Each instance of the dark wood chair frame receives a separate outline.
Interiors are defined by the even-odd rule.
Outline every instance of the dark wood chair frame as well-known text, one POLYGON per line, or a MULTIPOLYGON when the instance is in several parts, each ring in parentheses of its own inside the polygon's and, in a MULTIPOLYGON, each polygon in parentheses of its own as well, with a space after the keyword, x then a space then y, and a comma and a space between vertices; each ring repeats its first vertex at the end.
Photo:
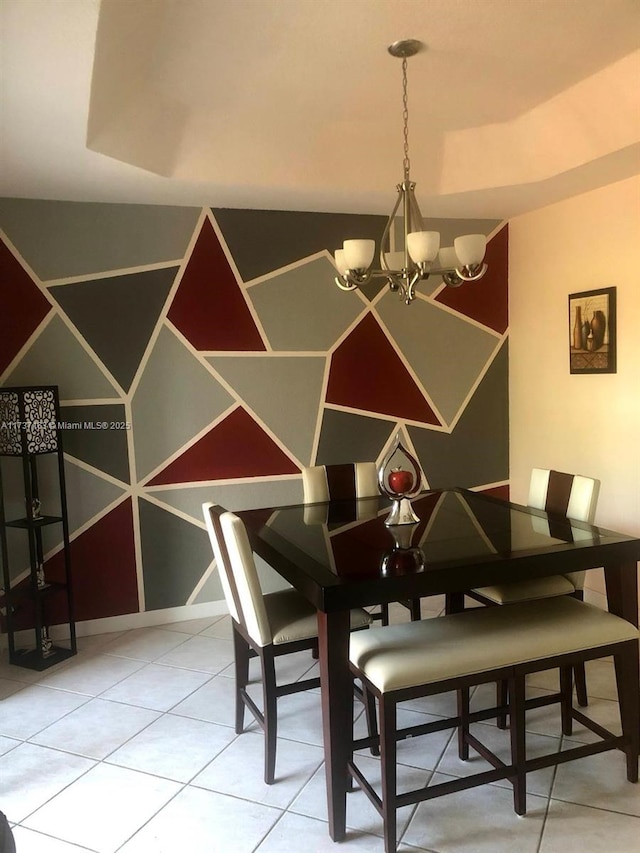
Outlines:
MULTIPOLYGON (((275 782, 275 772, 277 737, 277 698, 317 688, 322 684, 319 677, 278 685, 276 680, 275 661, 277 657, 311 649, 317 654, 319 638, 315 637, 291 642, 261 646, 253 640, 242 625, 231 616, 234 656, 235 690, 235 732, 241 735, 244 731, 244 710, 248 709, 265 735, 264 780, 267 785, 275 782), (248 693, 250 660, 257 657, 260 661, 263 698, 263 711, 261 711, 248 693)), ((226 565, 226 572, 232 597, 238 614, 242 617, 243 610, 231 567, 229 556, 220 522, 220 516, 225 510, 221 507, 210 507, 210 516, 222 557, 226 565)), ((354 689, 355 695, 364 703, 369 733, 376 731, 375 703, 371 694, 366 694, 356 685, 354 689)), ((371 748, 373 754, 378 754, 375 745, 371 748)))
POLYGON ((526 814, 526 773, 614 749, 625 751, 627 780, 635 784, 638 780, 638 761, 640 746, 639 646, 636 639, 606 646, 529 662, 460 678, 404 689, 383 694, 357 670, 352 666, 353 675, 361 679, 365 693, 372 693, 379 703, 381 733, 355 740, 348 769, 352 779, 358 783, 383 819, 385 853, 395 853, 397 842, 397 809, 506 778, 513 785, 515 813, 526 814), (459 779, 398 794, 396 772, 397 743, 405 739, 448 729, 457 728, 458 752, 460 760, 468 760, 470 746, 489 763, 494 769, 459 779), (573 672, 576 664, 610 655, 614 656, 622 735, 615 735, 573 707, 573 672), (525 711, 552 702, 560 703, 562 734, 571 736, 574 719, 599 737, 599 741, 531 759, 526 758, 525 711), (397 730, 397 703, 453 690, 457 692, 457 716, 397 730), (511 763, 507 765, 469 732, 470 724, 496 718, 500 713, 509 714, 511 721, 510 733, 511 763), (525 678, 527 674, 556 668, 560 669, 560 691, 545 702, 525 698, 525 678), (508 705, 470 712, 470 687, 494 681, 505 682, 508 687, 508 705), (353 752, 378 744, 382 757, 382 799, 355 763, 353 752))

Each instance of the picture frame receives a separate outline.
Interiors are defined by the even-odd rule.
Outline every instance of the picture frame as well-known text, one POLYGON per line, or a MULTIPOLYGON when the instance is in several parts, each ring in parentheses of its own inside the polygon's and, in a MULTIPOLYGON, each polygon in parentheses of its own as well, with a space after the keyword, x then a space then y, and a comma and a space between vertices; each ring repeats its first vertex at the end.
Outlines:
POLYGON ((571 374, 583 374, 616 373, 616 287, 608 287, 599 289, 570 294, 568 298, 569 314, 569 365, 571 374))

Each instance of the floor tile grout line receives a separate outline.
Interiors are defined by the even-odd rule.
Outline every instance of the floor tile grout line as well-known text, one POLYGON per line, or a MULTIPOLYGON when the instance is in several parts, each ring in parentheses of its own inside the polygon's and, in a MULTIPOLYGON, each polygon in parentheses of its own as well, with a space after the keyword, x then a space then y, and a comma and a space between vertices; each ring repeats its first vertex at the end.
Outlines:
MULTIPOLYGON (((626 812, 620 812, 610 809, 611 808, 604 809, 600 807, 581 803, 575 803, 571 800, 562 800, 553 797, 553 790, 556 780, 556 775, 558 771, 558 767, 556 765, 553 770, 553 778, 549 789, 549 793, 546 796, 546 801, 545 816, 538 843, 538 851, 540 851, 542 845, 547 824, 547 820, 549 816, 549 812, 552 802, 566 802, 573 805, 580 806, 584 808, 593 809, 607 813, 622 814, 632 817, 638 817, 637 815, 629 814, 626 812)), ((199 689, 209 683, 215 678, 224 672, 220 671, 217 673, 206 672, 210 677, 201 685, 193 690, 177 703, 166 710, 148 709, 149 710, 155 710, 159 715, 155 720, 151 721, 145 726, 137 734, 141 733, 156 722, 164 717, 183 717, 187 719, 198 719, 200 718, 188 717, 176 713, 175 708, 183 701, 199 689)), ((37 682, 18 682, 24 686, 22 687, 35 686, 42 686, 50 688, 48 689, 58 690, 61 692, 65 692, 84 697, 86 701, 82 703, 75 708, 61 715, 56 722, 60 721, 77 710, 85 706, 94 699, 102 699, 102 701, 109 701, 113 702, 118 701, 103 696, 104 692, 95 695, 79 694, 74 691, 65 690, 62 688, 50 687, 47 685, 42 685, 37 682)), ((254 800, 245 800, 241 797, 236 797, 232 794, 223 794, 247 802, 253 802, 273 808, 281 811, 282 813, 264 837, 266 838, 273 829, 286 813, 297 814, 294 812, 290 811, 291 807, 300 793, 306 786, 310 780, 317 773, 319 768, 322 766, 322 761, 318 766, 311 774, 311 776, 305 785, 300 790, 296 795, 295 793, 286 807, 273 806, 254 800)), ((69 784, 72 784, 82 778, 98 764, 103 763, 109 766, 122 766, 120 765, 112 765, 107 759, 119 748, 129 742, 136 735, 133 735, 126 740, 118 747, 102 759, 97 760, 89 757, 89 760, 93 761, 94 763, 93 767, 89 768, 69 784)), ((175 798, 179 793, 187 788, 199 788, 199 786, 192 784, 197 774, 187 782, 183 782, 172 779, 173 780, 168 780, 180 785, 180 790, 175 793, 165 804, 165 806, 175 798)), ((210 759, 204 767, 208 766, 219 757, 237 740, 239 736, 237 736, 222 748, 214 757, 210 759)), ((10 740, 14 740, 17 742, 5 754, 11 753, 15 748, 23 743, 31 743, 29 739, 25 740, 6 735, 10 740)), ((547 737, 554 737, 557 741, 558 739, 559 747, 562 740, 562 736, 558 737, 541 731, 531 732, 531 734, 547 737)), ((596 698, 608 703, 616 704, 615 700, 613 700, 607 697, 600 697, 590 694, 589 696, 590 700, 596 698)), ((144 775, 157 775, 155 774, 150 774, 145 771, 140 770, 136 770, 136 768, 127 768, 144 775)), ((215 725, 220 725, 226 728, 233 728, 230 726, 224 726, 224 724, 204 719, 203 722, 210 722, 215 725)), ((445 751, 448 745, 443 748, 443 749, 438 760, 438 766, 440 765, 445 751)), ((38 732, 31 735, 31 738, 35 737, 39 733, 55 723, 50 723, 49 726, 46 726, 38 732)), ((290 738, 283 738, 298 743, 309 743, 309 741, 301 741, 290 738)), ((56 796, 70 786, 66 785, 58 791, 52 796, 56 796)), ((313 664, 298 678, 303 678, 306 673, 315 666, 313 664)), ((177 666, 176 668, 188 671, 195 671, 188 667, 183 667, 177 666)), ((119 704, 129 705, 131 707, 142 707, 126 702, 120 702, 119 704)), ((151 664, 155 662, 155 660, 150 661, 142 661, 143 666, 151 664)), ((417 804, 407 826, 408 827, 417 809, 417 804)), ((39 804, 38 808, 40 808, 51 800, 50 798, 46 800, 46 803, 39 804)), ((141 670, 135 670, 134 672, 124 677, 125 679, 141 670)), ((455 732, 453 732, 450 736, 448 744, 454 736, 455 732)), ((33 813, 32 811, 27 817, 23 818, 23 821, 28 819, 33 813)), ((207 630, 212 626, 207 626, 201 630, 203 631, 207 630)), ((419 710, 414 712, 428 714, 428 712, 424 712, 419 710)), ((433 776, 436 770, 428 771, 433 776)), ((135 834, 140 831, 142 827, 138 827, 135 834)), ((107 655, 105 656, 114 657, 120 657, 116 655, 107 655)), ((404 842, 407 846, 412 847, 408 842, 404 842)), ((165 779, 168 777, 161 776, 158 778, 165 779)), ((23 823, 21 822, 14 825, 20 826, 23 823)), ((163 805, 156 814, 164 808, 163 805)), ((258 846, 263 843, 263 840, 259 842, 258 846)), ((414 848, 417 850, 421 850, 424 848, 414 848)), ((124 679, 114 683, 118 684, 124 679)), ((88 758, 87 756, 79 756, 84 758, 88 758)), ((210 790, 212 789, 204 788, 204 790, 210 790)), ((320 820, 317 818, 310 818, 316 820, 320 820)), ((178 648, 182 643, 175 647, 178 648)), ((43 747, 46 748, 55 748, 53 747, 43 747)), ((190 636, 199 636, 197 634, 190 636)), ((215 638, 219 640, 224 638, 215 638)), ((140 659, 132 659, 136 661, 140 659)), ((229 669, 228 665, 225 669, 229 669)), ((203 670, 195 670, 201 672, 203 670)), ((82 848, 86 850, 90 848, 82 848)), ((435 853, 435 851, 431 851, 431 853, 435 853)), ((312 745, 317 746, 317 744, 313 744, 312 745)), ((58 750, 63 752, 65 750, 58 750)), ((73 753, 72 754, 77 755, 77 753, 73 753)), ((203 772, 201 770, 197 772, 203 772)), ((224 616, 219 618, 224 618, 224 616)))

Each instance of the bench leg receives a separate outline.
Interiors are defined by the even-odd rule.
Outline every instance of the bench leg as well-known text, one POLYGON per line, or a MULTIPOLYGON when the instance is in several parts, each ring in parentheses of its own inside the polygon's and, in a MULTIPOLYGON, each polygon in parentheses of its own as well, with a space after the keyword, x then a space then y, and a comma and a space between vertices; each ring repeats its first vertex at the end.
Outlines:
POLYGON ((457 690, 457 713, 461 720, 457 733, 458 739, 458 754, 460 759, 464 761, 468 760, 469 756, 469 746, 468 742, 469 724, 469 709, 470 689, 468 687, 457 690))
POLYGON ((638 763, 640 744, 640 733, 638 723, 640 715, 639 655, 638 644, 635 640, 625 645, 624 650, 614 655, 614 660, 622 729, 627 742, 625 747, 627 770, 627 780, 634 783, 638 781, 638 763))
MULTIPOLYGON (((509 700, 508 687, 508 683, 506 680, 502 680, 496 683, 496 705, 499 707, 503 707, 507 705, 509 700)), ((502 711, 497 713, 497 728, 504 730, 507 728, 507 717, 508 715, 506 711, 502 711)))
POLYGON ((509 701, 510 731, 512 763, 515 769, 513 780, 514 796, 514 809, 517 815, 526 815, 526 773, 525 769, 526 757, 525 706, 525 678, 523 674, 509 679, 508 689, 509 701))
POLYGON ((571 666, 562 666, 559 671, 560 677, 560 688, 561 698, 560 702, 561 710, 561 727, 563 735, 571 736, 572 732, 572 722, 573 724, 572 711, 573 683, 573 670, 571 666))
POLYGON ((588 706, 588 700, 586 682, 585 664, 583 662, 574 666, 574 675, 577 701, 582 708, 588 706))
POLYGON ((396 734, 397 730, 395 701, 384 694, 380 701, 381 757, 382 795, 384 835, 385 853, 395 853, 397 844, 396 772, 397 750, 396 734))

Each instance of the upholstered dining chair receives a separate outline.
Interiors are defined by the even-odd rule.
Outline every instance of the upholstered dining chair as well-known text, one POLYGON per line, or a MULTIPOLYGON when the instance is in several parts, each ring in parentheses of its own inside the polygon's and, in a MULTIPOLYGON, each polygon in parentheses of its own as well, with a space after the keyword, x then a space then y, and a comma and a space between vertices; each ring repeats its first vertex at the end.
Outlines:
MULTIPOLYGON (((348 501, 380 495, 376 465, 372 461, 342 464, 311 466, 302 468, 304 500, 305 504, 318 504, 331 500, 348 501)), ((420 599, 399 602, 410 611, 412 621, 421 619, 420 599)), ((379 612, 372 614, 373 618, 380 621, 386 626, 389 622, 389 609, 387 604, 381 604, 379 612)))
MULTIPOLYGON (((549 512, 548 518, 534 518, 532 523, 546 527, 544 533, 553 535, 553 530, 556 525, 562 537, 568 532, 567 519, 592 523, 594 519, 600 484, 598 480, 580 475, 574 475, 547 469, 533 468, 531 474, 528 501, 529 506, 549 512)), ((503 605, 518 602, 567 595, 583 600, 584 581, 586 572, 582 571, 549 577, 514 582, 475 589, 465 593, 471 598, 486 605, 503 605)), ((580 665, 575 673, 575 684, 578 703, 586 707, 588 701, 584 666, 580 665)), ((501 717, 500 726, 507 722, 501 717)), ((504 692, 504 684, 499 687, 504 692)))
MULTIPOLYGON (((372 737, 381 747, 381 797, 353 755, 347 768, 383 819, 385 853, 394 853, 397 842, 397 808, 506 778, 514 787, 514 810, 521 815, 526 813, 526 773, 612 749, 621 749, 626 755, 627 780, 638 781, 640 691, 638 675, 638 631, 629 621, 567 596, 518 603, 509 607, 478 608, 434 619, 375 628, 350 635, 350 664, 352 673, 380 705, 380 735, 372 737), (419 748, 417 738, 447 728, 457 728, 458 758, 468 760, 470 746, 494 769, 398 794, 397 767, 397 742, 410 737, 413 751, 419 748), (553 700, 560 703, 563 735, 570 736, 574 719, 589 728, 600 741, 528 759, 526 754, 525 721, 526 710, 537 706, 537 700, 525 700, 525 675, 559 667, 561 691, 553 700), (614 735, 573 707, 572 668, 585 661, 614 655, 623 736, 614 735), (500 708, 470 712, 470 687, 502 679, 508 683, 511 762, 502 761, 470 731, 470 724, 495 717, 500 708), (402 729, 397 728, 398 703, 453 690, 457 691, 457 716, 402 729)), ((371 734, 352 743, 354 752, 372 745, 371 734)))
MULTIPOLYGON (((252 551, 243 521, 236 515, 208 501, 202 507, 226 602, 231 616, 235 666, 235 732, 243 733, 245 707, 250 711, 265 733, 264 781, 271 785, 275 779, 277 724, 277 701, 279 697, 319 687, 321 679, 315 678, 280 685, 276 683, 275 658, 307 649, 317 649, 317 611, 293 588, 263 594, 252 551), (263 694, 263 709, 262 713, 247 692, 250 659, 256 657, 260 659, 263 694)), ((351 629, 366 628, 371 622, 371 616, 360 608, 351 611, 351 629)), ((370 697, 362 697, 370 702, 366 709, 368 718, 372 707, 370 697)))

